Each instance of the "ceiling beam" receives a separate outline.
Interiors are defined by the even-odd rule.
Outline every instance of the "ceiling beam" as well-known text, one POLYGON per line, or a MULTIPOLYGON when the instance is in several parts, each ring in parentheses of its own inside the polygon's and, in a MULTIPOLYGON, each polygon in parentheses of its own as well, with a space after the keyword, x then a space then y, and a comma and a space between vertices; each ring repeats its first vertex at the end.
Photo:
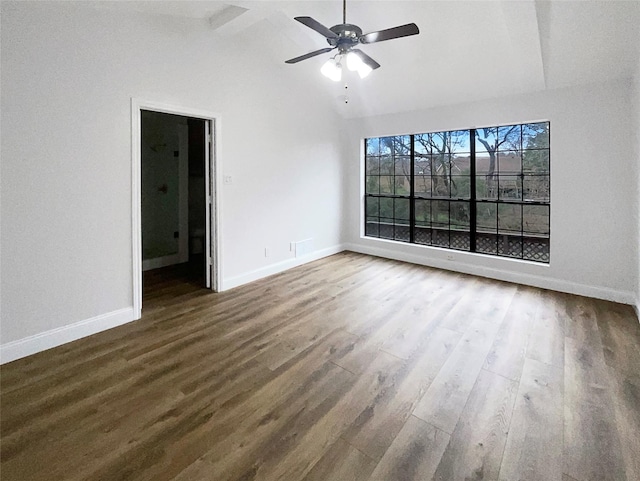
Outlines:
POLYGON ((518 2, 504 1, 500 2, 504 18, 505 24, 511 43, 514 47, 510 64, 511 68, 519 69, 527 76, 522 80, 527 82, 532 90, 542 90, 546 89, 545 65, 543 56, 541 34, 538 14, 539 0, 523 0, 518 2))

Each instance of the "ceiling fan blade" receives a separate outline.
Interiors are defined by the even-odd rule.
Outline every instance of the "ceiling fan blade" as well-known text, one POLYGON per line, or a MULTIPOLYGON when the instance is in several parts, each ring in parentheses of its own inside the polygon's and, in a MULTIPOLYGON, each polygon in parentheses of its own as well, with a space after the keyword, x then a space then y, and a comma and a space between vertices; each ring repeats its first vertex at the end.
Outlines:
POLYGON ((322 35, 327 38, 338 38, 337 34, 317 21, 310 17, 306 16, 302 16, 296 17, 294 19, 308 27, 314 30, 322 35))
POLYGON ((329 47, 311 52, 285 61, 285 63, 289 64, 293 64, 321 54, 326 53, 334 49, 336 47, 329 47))
POLYGON ((368 65, 372 70, 374 70, 380 67, 380 64, 359 49, 352 49, 351 52, 353 52, 357 54, 363 62, 364 63, 368 65))
POLYGON ((359 38, 360 43, 366 44, 399 38, 419 34, 419 29, 415 23, 412 23, 395 27, 375 32, 368 33, 361 36, 359 38))

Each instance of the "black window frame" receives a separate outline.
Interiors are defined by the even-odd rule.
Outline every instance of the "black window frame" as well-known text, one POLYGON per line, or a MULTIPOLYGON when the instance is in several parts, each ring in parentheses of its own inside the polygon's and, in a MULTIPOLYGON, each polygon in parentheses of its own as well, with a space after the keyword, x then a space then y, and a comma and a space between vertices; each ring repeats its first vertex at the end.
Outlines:
POLYGON ((364 139, 364 235, 369 238, 376 238, 548 264, 550 260, 550 223, 551 211, 550 148, 551 128, 549 120, 508 125, 370 138, 364 139), (454 153, 451 146, 454 135, 459 139, 467 135, 467 149, 454 153), (482 150, 487 156, 477 153, 477 146, 487 146, 479 139, 481 131, 485 141, 495 131, 495 144, 482 150), (463 159, 468 155, 468 171, 453 173, 455 160, 463 159), (488 171, 478 171, 478 159, 490 159, 488 171), (436 137, 441 145, 437 151, 426 148, 425 137, 436 150, 436 137), (440 174, 434 174, 436 156, 440 161, 440 174), (421 170, 416 168, 417 158, 424 163, 421 170), (420 153, 416 147, 417 137, 421 144, 420 153), (409 156, 409 169, 406 165, 407 152, 409 156), (421 178, 421 189, 415 188, 421 178), (537 137, 543 145, 534 143, 537 137), (505 167, 499 165, 501 157, 505 167), (514 170, 505 170, 508 165, 514 170))

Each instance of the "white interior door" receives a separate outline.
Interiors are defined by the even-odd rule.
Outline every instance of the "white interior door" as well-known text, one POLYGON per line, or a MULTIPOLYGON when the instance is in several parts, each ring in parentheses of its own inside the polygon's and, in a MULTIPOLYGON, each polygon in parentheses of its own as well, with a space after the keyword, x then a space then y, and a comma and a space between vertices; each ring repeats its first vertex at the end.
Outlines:
POLYGON ((213 135, 212 122, 208 120, 204 122, 205 154, 205 200, 206 204, 205 227, 205 284, 208 289, 212 289, 212 269, 213 265, 212 246, 213 205, 212 200, 213 190, 212 173, 213 171, 211 163, 212 157, 213 135))

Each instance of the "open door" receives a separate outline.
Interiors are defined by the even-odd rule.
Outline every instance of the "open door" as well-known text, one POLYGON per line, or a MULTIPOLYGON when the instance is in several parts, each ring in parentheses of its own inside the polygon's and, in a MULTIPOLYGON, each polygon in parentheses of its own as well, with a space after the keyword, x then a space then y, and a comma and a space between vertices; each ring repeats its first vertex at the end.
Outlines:
POLYGON ((205 177, 204 175, 205 183, 206 215, 205 238, 205 285, 208 290, 212 288, 213 267, 212 242, 213 210, 213 201, 212 197, 213 193, 212 176, 213 169, 211 164, 213 143, 213 135, 212 120, 208 120, 203 123, 205 131, 204 136, 206 140, 205 151, 205 177))

